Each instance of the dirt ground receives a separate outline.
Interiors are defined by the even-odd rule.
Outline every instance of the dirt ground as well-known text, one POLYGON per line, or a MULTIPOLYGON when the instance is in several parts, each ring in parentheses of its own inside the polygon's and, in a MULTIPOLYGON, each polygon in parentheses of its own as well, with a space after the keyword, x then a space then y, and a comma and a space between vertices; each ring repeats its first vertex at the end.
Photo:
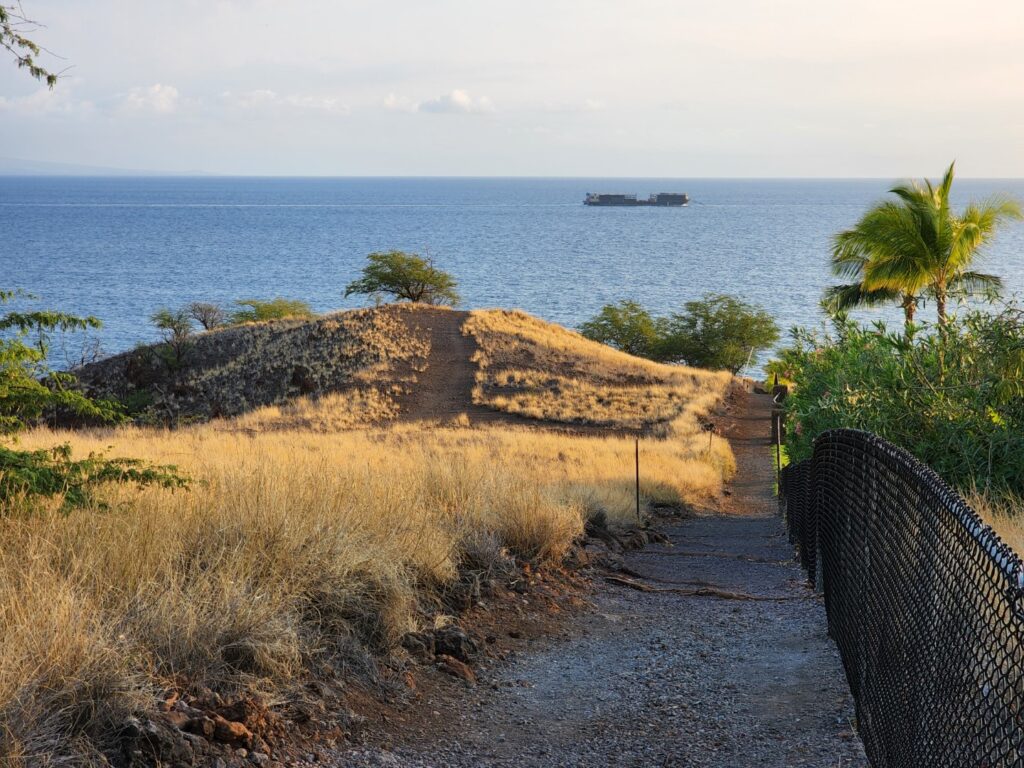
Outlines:
POLYGON ((725 768, 802 766, 853 768, 868 766, 852 724, 853 708, 836 650, 827 636, 823 603, 805 584, 775 509, 774 471, 768 438, 771 402, 767 396, 743 393, 717 425, 733 443, 739 471, 719 509, 706 515, 671 522, 663 528, 672 543, 654 545, 627 555, 624 568, 593 591, 590 608, 571 612, 553 635, 548 627, 526 628, 513 650, 477 669, 478 684, 472 687, 460 681, 440 685, 410 704, 402 717, 367 723, 364 744, 337 753, 335 766, 710 766, 725 768))

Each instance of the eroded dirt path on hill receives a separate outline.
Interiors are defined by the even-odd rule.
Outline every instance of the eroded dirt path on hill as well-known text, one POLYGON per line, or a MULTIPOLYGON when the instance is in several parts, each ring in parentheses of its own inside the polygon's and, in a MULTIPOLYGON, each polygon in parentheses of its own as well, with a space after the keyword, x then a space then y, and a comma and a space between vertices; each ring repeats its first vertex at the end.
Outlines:
POLYGON ((425 369, 416 373, 416 385, 410 397, 403 402, 402 419, 411 421, 428 420, 449 420, 463 413, 476 418, 494 413, 473 405, 472 392, 475 382, 476 367, 472 359, 477 347, 473 339, 462 334, 462 326, 468 313, 455 310, 431 309, 404 317, 405 323, 416 324, 418 330, 429 338, 430 350, 425 369))
POLYGON ((480 685, 474 688, 452 686, 449 692, 412 705, 420 709, 400 725, 370 726, 369 745, 347 750, 338 765, 371 766, 710 766, 729 768, 802 766, 864 768, 867 764, 851 725, 853 709, 835 647, 827 637, 822 600, 806 587, 774 508, 772 463, 767 438, 771 400, 764 396, 742 395, 733 415, 719 420, 736 451, 739 470, 721 514, 676 522, 665 529, 673 544, 652 546, 626 557, 627 578, 655 591, 641 591, 610 583, 596 591, 593 609, 571 619, 562 638, 538 639, 529 652, 479 671, 480 685), (755 600, 732 600, 683 594, 703 586, 760 598, 755 600))
POLYGON ((402 317, 413 335, 427 337, 430 343, 430 351, 423 369, 415 372, 415 385, 407 395, 400 399, 400 421, 432 421, 445 423, 464 415, 474 424, 496 424, 572 434, 596 436, 634 434, 633 430, 586 424, 560 424, 496 410, 473 402, 473 393, 478 367, 474 357, 478 349, 475 338, 463 334, 463 325, 469 316, 469 312, 440 308, 421 308, 415 313, 409 313, 402 317))

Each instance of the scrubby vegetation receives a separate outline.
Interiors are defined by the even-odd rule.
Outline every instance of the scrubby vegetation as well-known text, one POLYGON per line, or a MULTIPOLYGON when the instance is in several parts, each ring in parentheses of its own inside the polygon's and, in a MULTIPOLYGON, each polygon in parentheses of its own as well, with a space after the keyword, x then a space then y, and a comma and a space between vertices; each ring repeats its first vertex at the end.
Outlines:
POLYGON ((919 329, 911 336, 889 332, 881 326, 865 328, 843 321, 832 337, 798 331, 794 342, 770 368, 797 383, 789 400, 790 424, 786 448, 794 461, 810 456, 814 437, 829 428, 850 427, 874 432, 912 452, 951 482, 961 487, 979 486, 1024 493, 1024 318, 1020 309, 1009 307, 998 313, 974 311, 949 321, 944 332, 933 329, 919 329))
POLYGON ((395 398, 410 382, 416 365, 422 365, 430 345, 424 339, 409 331, 401 316, 411 308, 394 306, 378 309, 357 310, 311 319, 292 318, 219 328, 207 333, 186 336, 179 348, 162 345, 137 349, 78 369, 77 375, 92 395, 124 402, 135 421, 173 426, 213 418, 239 415, 264 406, 286 405, 294 397, 311 394, 333 394, 359 402, 381 402, 380 416, 395 411, 395 398))
MULTIPOLYGON (((31 509, 42 500, 57 498, 62 511, 91 503, 95 489, 109 483, 159 484, 165 487, 181 487, 186 481, 170 466, 149 466, 135 459, 105 457, 101 450, 91 451, 83 458, 75 458, 68 443, 58 443, 27 450, 12 442, 14 436, 47 417, 84 418, 114 424, 123 418, 115 402, 91 399, 76 390, 74 376, 50 370, 47 363, 51 334, 99 327, 99 320, 50 311, 10 312, 0 315, 0 435, 8 444, 0 443, 0 519, 15 507, 31 509)), ((16 297, 10 292, 0 292, 0 305, 16 297)))
POLYGON ((288 299, 279 297, 270 300, 250 299, 244 299, 234 302, 240 308, 231 314, 231 322, 237 324, 263 322, 272 320, 291 319, 309 319, 316 316, 307 302, 295 299, 288 299))
POLYGON ((157 465, 172 462, 191 478, 189 489, 103 485, 72 515, 63 514, 61 494, 29 509, 8 498, 0 551, 0 750, 13 764, 31 764, 34 754, 88 761, 115 737, 127 714, 152 711, 158 692, 229 694, 260 691, 280 700, 316 676, 372 679, 371 671, 409 631, 433 627, 450 609, 450 596, 490 575, 561 562, 592 517, 617 525, 634 518, 632 438, 618 435, 620 430, 672 419, 673 439, 642 442, 642 491, 644 503, 702 503, 715 496, 734 465, 727 442, 700 434, 698 423, 725 393, 730 377, 643 362, 519 313, 472 313, 466 328, 482 342, 481 375, 510 366, 539 376, 543 366, 554 365, 566 386, 557 393, 545 389, 544 406, 567 420, 587 416, 577 398, 590 387, 608 400, 599 416, 608 433, 584 436, 506 425, 477 426, 468 418, 439 423, 405 422, 380 399, 400 367, 410 386, 429 363, 429 345, 411 333, 405 314, 420 311, 414 307, 362 310, 308 322, 285 321, 196 335, 193 356, 205 338, 221 344, 206 350, 222 375, 250 381, 260 361, 310 365, 305 355, 323 355, 316 372, 338 365, 352 385, 335 392, 289 394, 279 402, 232 417, 169 430, 137 426, 68 432, 39 428, 21 437, 26 451, 66 443, 77 453, 124 451, 157 465), (661 405, 641 421, 628 412, 614 419, 615 402, 639 404, 649 383, 661 405), (343 346, 330 357, 309 341, 319 333, 343 346), (374 428, 381 407, 397 422, 374 428))
POLYGON ((661 317, 653 316, 637 302, 628 301, 607 305, 594 317, 580 326, 581 333, 586 337, 628 353, 661 362, 681 364, 736 373, 750 363, 756 353, 771 346, 779 337, 778 328, 771 316, 761 308, 726 294, 705 294, 702 299, 685 303, 683 312, 661 317))
POLYGON ((731 377, 725 373, 655 363, 632 356, 590 340, 561 327, 545 323, 518 311, 472 311, 464 327, 477 343, 478 374, 473 401, 499 410, 545 420, 643 430, 676 422, 684 434, 698 429, 695 416, 706 414, 720 398, 731 377))

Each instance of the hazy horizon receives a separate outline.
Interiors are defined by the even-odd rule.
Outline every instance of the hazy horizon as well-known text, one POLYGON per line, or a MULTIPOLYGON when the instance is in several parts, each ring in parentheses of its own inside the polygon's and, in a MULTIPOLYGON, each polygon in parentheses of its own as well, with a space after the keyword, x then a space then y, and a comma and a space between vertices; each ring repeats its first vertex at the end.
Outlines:
POLYGON ((0 67, 0 153, 26 161, 84 165, 133 172, 309 177, 686 178, 878 178, 937 177, 953 158, 963 178, 1018 178, 1024 176, 1024 104, 1018 84, 1024 80, 1024 7, 1009 0, 992 0, 972 14, 950 0, 866 1, 850 8, 796 0, 768 4, 739 0, 725 7, 652 0, 629 6, 603 0, 528 1, 504 8, 453 0, 430 3, 305 0, 282 7, 266 0, 165 5, 29 0, 24 13, 46 25, 31 36, 61 58, 44 54, 42 64, 66 73, 52 92, 13 66, 0 67))

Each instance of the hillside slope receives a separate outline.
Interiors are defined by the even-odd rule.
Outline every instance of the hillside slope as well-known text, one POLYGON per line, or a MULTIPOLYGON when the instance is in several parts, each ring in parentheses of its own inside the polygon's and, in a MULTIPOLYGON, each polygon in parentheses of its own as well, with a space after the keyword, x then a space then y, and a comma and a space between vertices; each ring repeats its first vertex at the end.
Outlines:
POLYGON ((140 422, 175 424, 229 417, 241 429, 303 428, 327 431, 389 421, 460 420, 532 424, 551 421, 580 428, 647 430, 682 416, 702 416, 722 396, 729 375, 656 364, 596 344, 571 331, 520 312, 497 310, 458 311, 419 305, 391 305, 343 312, 311 320, 287 320, 233 327, 196 335, 179 356, 167 344, 143 347, 82 368, 77 374, 92 394, 122 400, 140 422))

